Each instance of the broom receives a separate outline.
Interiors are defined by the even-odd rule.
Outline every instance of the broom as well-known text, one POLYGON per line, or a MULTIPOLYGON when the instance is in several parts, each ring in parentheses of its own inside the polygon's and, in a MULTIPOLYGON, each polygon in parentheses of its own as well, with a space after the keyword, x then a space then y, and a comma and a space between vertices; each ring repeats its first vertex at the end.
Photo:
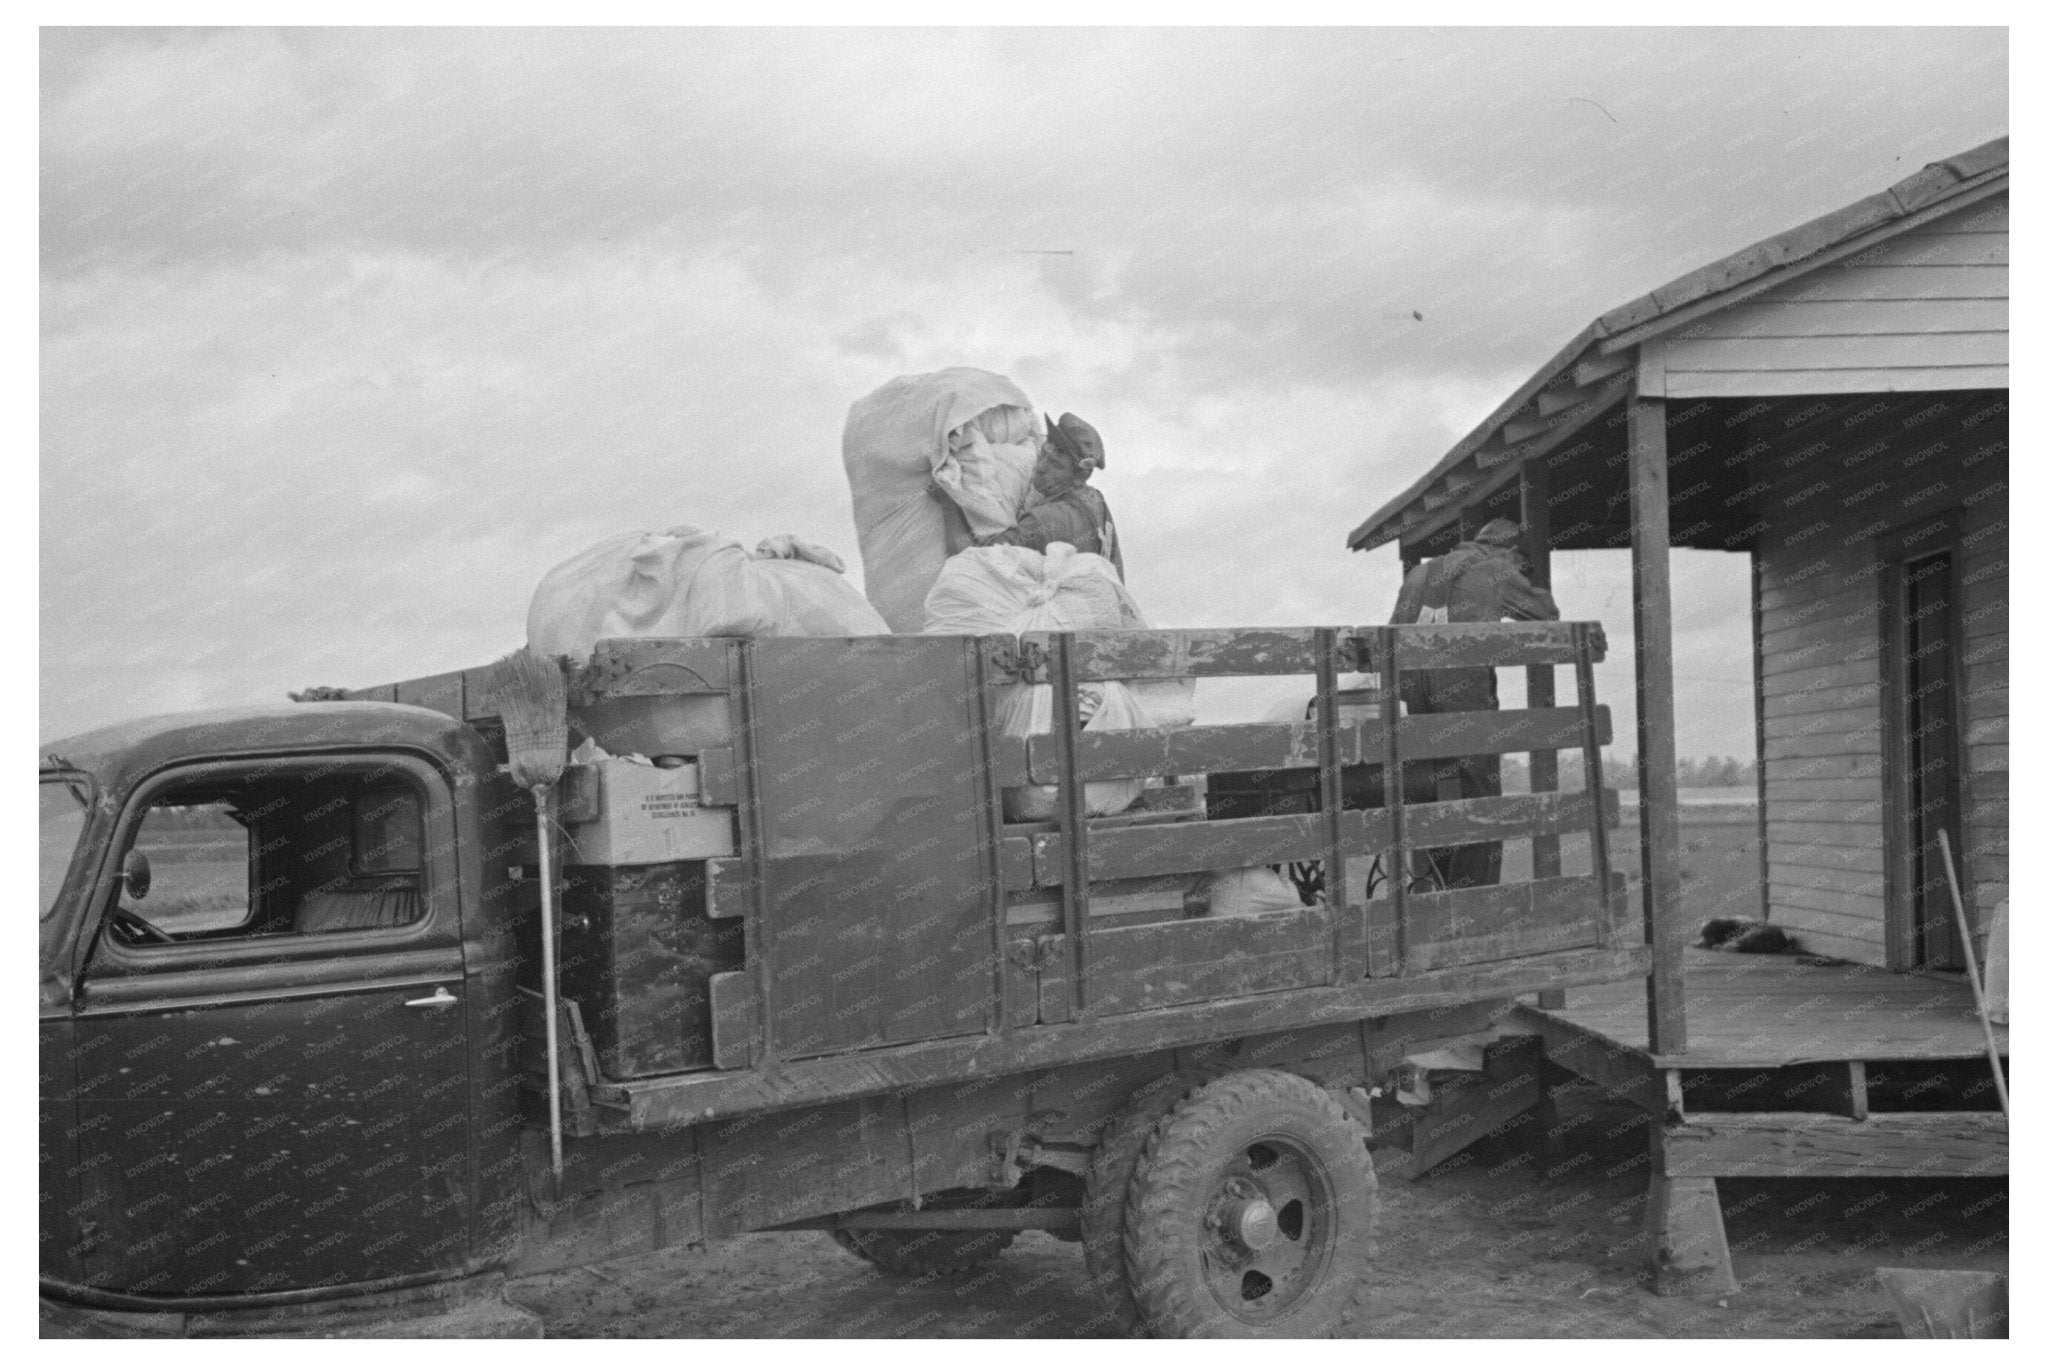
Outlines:
POLYGON ((1953 909, 1960 928, 1959 940, 1978 1018, 1983 1031, 1987 1054, 2001 1110, 2009 1114, 2009 1097, 1999 1051, 1986 1004, 1983 986, 1976 961, 1971 928, 1963 905, 1960 886, 1946 829, 1939 829, 1937 835, 1953 909))
POLYGON ((558 1024, 558 997, 550 806, 553 789, 565 768, 567 743, 566 686, 561 667, 554 659, 537 656, 524 647, 493 664, 487 681, 504 725, 510 773, 514 781, 534 793, 540 870, 543 990, 545 1017, 549 1121, 552 1167, 558 1182, 563 1171, 558 1024))

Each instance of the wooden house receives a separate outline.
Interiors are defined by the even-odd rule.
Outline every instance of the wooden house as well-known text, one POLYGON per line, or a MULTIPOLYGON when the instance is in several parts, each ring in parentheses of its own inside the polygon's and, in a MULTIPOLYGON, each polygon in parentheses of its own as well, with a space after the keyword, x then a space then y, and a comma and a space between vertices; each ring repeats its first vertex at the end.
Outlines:
MULTIPOLYGON (((1523 520, 1541 573, 1551 549, 1631 548, 1636 568, 1642 783, 1648 817, 1668 816, 1673 775, 1668 548, 1679 545, 1751 556, 1764 901, 1768 915, 1818 953, 1900 969, 1958 964, 1933 831, 1951 831, 1973 917, 1980 925, 2007 888, 2007 143, 2003 138, 1929 167, 1886 191, 1734 253, 1599 317, 1409 489, 1367 518, 1348 538, 1355 550, 1398 541, 1405 563, 1440 552, 1490 516, 1523 520)), ((1648 889, 1675 909, 1677 890, 1650 868, 1648 889)))
MULTIPOLYGON (((1660 1277, 1719 1294, 1734 1288, 1714 1184, 1723 1175, 2004 1175, 2006 1130, 1984 1056, 2005 1038, 1977 1020, 1957 969, 1964 964, 1936 834, 1947 831, 1980 953, 1991 910, 2008 889, 2008 142, 2002 138, 1927 167, 1890 188, 1691 272, 1597 318, 1410 487, 1366 518, 1348 537, 1353 550, 1398 543, 1404 566, 1441 552, 1496 515, 1523 522, 1533 576, 1547 582, 1551 550, 1628 549, 1633 567, 1643 905, 1653 964, 1649 985, 1550 998, 1522 1012, 1555 1060, 1633 1100, 1655 1117, 1649 1223, 1660 1277), (1767 914, 1814 957, 1736 964, 1685 948, 1696 927, 1682 900, 1677 804, 1670 555, 1675 546, 1749 555, 1759 810, 1757 867, 1767 914), (1764 1070, 1784 1080, 1776 1112, 1726 1113, 1726 1081, 1764 1070), (1950 1112, 1913 1112, 1912 1089, 1946 1085, 1950 1112)), ((1530 670, 1531 705, 1548 704, 1554 688, 1546 670, 1530 670)), ((1555 773, 1532 759, 1532 786, 1555 784, 1555 773)), ((1559 855, 1537 842, 1538 876, 1559 855)))

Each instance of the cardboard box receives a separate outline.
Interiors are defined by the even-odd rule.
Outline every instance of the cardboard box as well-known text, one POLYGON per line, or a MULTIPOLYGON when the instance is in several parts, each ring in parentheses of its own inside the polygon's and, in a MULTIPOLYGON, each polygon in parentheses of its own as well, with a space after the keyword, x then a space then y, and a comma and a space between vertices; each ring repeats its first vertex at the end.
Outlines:
POLYGON ((731 856, 736 850, 733 811, 727 807, 708 807, 700 804, 698 768, 694 762, 670 769, 610 757, 593 764, 571 766, 564 781, 582 788, 564 808, 587 818, 564 821, 572 844, 570 862, 622 867, 731 856))

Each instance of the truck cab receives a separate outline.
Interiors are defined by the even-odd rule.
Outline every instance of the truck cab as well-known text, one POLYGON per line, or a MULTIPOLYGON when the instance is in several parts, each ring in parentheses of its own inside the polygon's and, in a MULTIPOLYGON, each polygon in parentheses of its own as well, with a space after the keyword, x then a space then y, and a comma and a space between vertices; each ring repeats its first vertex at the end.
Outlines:
POLYGON ((505 901, 509 849, 482 828, 497 768, 486 742, 457 720, 415 707, 346 702, 199 714, 119 725, 51 745, 40 766, 41 884, 39 973, 41 1274, 45 1293, 87 1307, 186 1311, 308 1298, 345 1289, 396 1291, 462 1275, 503 1256, 513 1229, 506 1171, 517 1164, 518 1092, 505 1082, 513 963, 505 901))

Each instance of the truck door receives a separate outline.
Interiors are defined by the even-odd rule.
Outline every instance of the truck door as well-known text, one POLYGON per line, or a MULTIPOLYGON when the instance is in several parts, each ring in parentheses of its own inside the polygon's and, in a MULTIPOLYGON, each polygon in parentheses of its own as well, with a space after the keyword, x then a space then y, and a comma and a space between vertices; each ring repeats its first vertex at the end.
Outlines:
POLYGON ((468 1258, 474 1158, 454 793, 437 767, 406 754, 217 762, 169 769, 139 785, 127 803, 89 914, 97 916, 74 1015, 79 1183, 86 1214, 84 1276, 93 1286, 163 1296, 236 1294, 427 1277, 461 1267, 468 1258))

